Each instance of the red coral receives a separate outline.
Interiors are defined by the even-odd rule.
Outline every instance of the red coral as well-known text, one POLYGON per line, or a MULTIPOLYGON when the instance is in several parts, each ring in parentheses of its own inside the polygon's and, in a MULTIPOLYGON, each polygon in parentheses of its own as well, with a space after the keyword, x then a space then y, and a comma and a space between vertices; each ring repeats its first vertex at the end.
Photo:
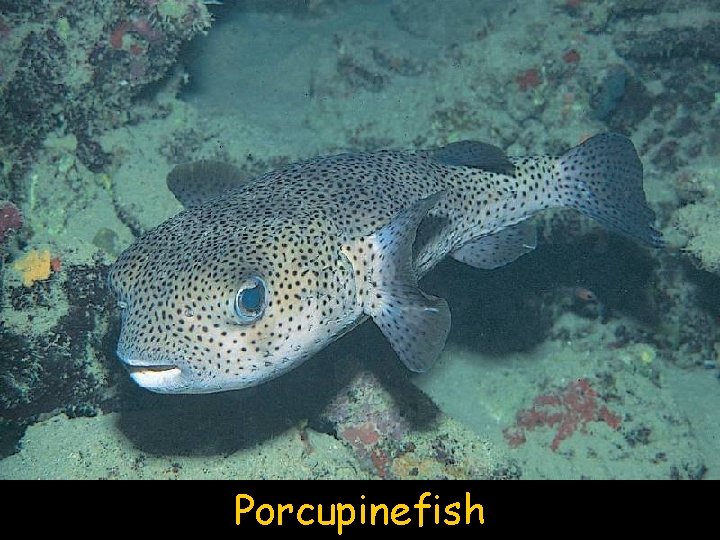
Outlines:
POLYGON ((129 22, 125 21, 121 22, 111 30, 109 40, 112 47, 116 49, 122 49, 124 45, 124 36, 129 32, 135 33, 148 41, 153 42, 162 39, 163 35, 161 32, 153 28, 152 24, 146 19, 140 18, 129 22))
POLYGON ((356 447, 361 447, 374 445, 378 443, 379 435, 374 425, 369 422, 367 422, 359 426, 348 427, 341 432, 341 437, 356 447))
POLYGON ((109 39, 111 46, 116 49, 121 49, 123 46, 123 40, 124 36, 131 27, 130 22, 121 22, 111 31, 109 39))
POLYGON ((581 57, 578 51, 574 49, 570 49, 564 53, 562 57, 565 63, 570 64, 576 64, 580 62, 581 57))
POLYGON ((356 426, 347 427, 340 432, 340 437, 349 443, 356 453, 362 462, 375 469, 375 470, 381 478, 386 478, 392 462, 392 457, 388 451, 381 446, 388 442, 384 437, 381 441, 381 434, 378 430, 378 426, 372 421, 368 421, 356 426))
POLYGON ((391 458, 386 451, 380 448, 377 448, 372 451, 371 458, 372 463, 376 470, 378 474, 382 479, 387 478, 388 473, 392 462, 391 458))
POLYGON ((131 30, 135 32, 142 37, 148 41, 156 41, 161 39, 163 35, 160 31, 155 29, 150 21, 140 18, 142 19, 135 19, 132 23, 131 30))
POLYGON ((0 204, 0 242, 4 241, 9 233, 20 229, 23 222, 21 211, 12 202, 6 201, 2 201, 0 204))
POLYGON ((385 389, 377 376, 362 370, 351 381, 336 397, 325 412, 325 416, 335 427, 338 439, 344 442, 352 451, 363 468, 383 478, 395 477, 396 473, 392 463, 400 456, 415 450, 411 437, 411 425, 407 417, 385 389))
POLYGON ((531 88, 536 87, 541 84, 542 80, 541 74, 538 69, 532 68, 518 74, 515 79, 521 91, 525 91, 531 88))
POLYGON ((554 394, 547 394, 536 397, 531 408, 518 411, 515 425, 504 430, 504 435, 510 446, 515 448, 526 441, 525 432, 542 426, 553 427, 557 426, 555 436, 552 441, 550 447, 553 451, 557 450, 561 442, 569 437, 579 428, 584 431, 589 422, 604 422, 613 429, 618 429, 620 425, 620 418, 609 410, 606 406, 599 407, 597 399, 598 395, 592 388, 588 379, 580 379, 569 384, 554 394))

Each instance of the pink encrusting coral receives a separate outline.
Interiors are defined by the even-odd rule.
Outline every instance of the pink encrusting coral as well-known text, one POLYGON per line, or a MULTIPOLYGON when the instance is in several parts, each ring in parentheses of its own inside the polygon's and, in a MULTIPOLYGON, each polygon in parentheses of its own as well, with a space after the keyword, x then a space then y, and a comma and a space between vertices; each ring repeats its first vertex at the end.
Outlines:
POLYGON ((603 422, 613 429, 618 429, 621 422, 620 418, 605 406, 598 403, 598 394, 591 386, 588 379, 584 378, 569 383, 564 387, 554 392, 537 396, 530 408, 518 411, 515 425, 504 429, 504 435, 510 447, 516 447, 526 442, 526 432, 538 428, 545 427, 556 428, 556 433, 549 447, 554 451, 558 450, 561 442, 573 435, 578 428, 585 432, 588 422, 603 422))
POLYGON ((345 391, 340 393, 330 405, 326 413, 327 418, 336 426, 338 437, 350 446, 364 467, 382 478, 388 478, 392 476, 391 468, 393 460, 409 449, 407 438, 411 427, 399 409, 384 391, 379 380, 368 373, 362 373, 352 381, 345 391))
POLYGON ((150 21, 146 19, 141 18, 130 21, 124 21, 117 24, 110 32, 109 41, 111 45, 114 49, 122 49, 124 45, 124 38, 127 33, 135 33, 148 41, 152 42, 157 41, 163 38, 163 33, 153 27, 150 21))
POLYGON ((19 230, 21 228, 23 221, 21 212, 11 201, 0 201, 0 242, 3 242, 7 237, 9 233, 19 230))
POLYGON ((518 74, 515 79, 520 90, 525 91, 534 88, 538 86, 542 83, 542 76, 539 70, 534 68, 530 68, 518 74))

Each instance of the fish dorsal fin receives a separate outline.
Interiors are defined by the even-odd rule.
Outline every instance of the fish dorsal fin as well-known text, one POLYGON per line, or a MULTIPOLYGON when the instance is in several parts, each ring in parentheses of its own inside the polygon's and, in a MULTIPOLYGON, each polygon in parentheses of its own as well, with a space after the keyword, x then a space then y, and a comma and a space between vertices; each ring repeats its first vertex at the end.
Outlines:
POLYGON ((438 357, 443 349, 450 327, 450 313, 446 300, 426 294, 419 289, 413 262, 412 248, 418 226, 433 206, 445 195, 441 192, 421 200, 401 212, 387 225, 365 240, 371 246, 374 256, 368 258, 368 270, 371 274, 363 302, 365 313, 371 317, 389 341, 401 361, 413 372, 425 372, 438 357))
POLYGON ((454 259, 480 269, 494 269, 505 265, 536 248, 536 226, 529 222, 521 222, 495 233, 470 241, 452 253, 454 259))
POLYGON ((491 144, 475 141, 458 141, 432 151, 431 155, 433 159, 445 165, 473 167, 492 172, 510 175, 515 175, 515 167, 502 149, 491 144))
POLYGON ((178 165, 168 174, 166 182, 168 187, 179 202, 186 207, 198 206, 232 188, 241 186, 247 181, 238 168, 233 165, 224 162, 209 160, 202 160, 178 165))

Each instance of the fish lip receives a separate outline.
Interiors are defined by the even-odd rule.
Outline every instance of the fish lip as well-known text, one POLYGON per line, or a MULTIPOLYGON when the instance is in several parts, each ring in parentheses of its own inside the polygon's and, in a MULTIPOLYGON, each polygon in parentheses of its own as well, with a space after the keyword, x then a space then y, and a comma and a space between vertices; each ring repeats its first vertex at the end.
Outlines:
POLYGON ((188 385, 186 378, 182 370, 178 364, 169 362, 165 363, 153 363, 146 360, 132 358, 118 351, 118 356, 129 374, 132 380, 141 387, 154 392, 165 393, 176 393, 180 391, 188 385))
POLYGON ((175 370, 181 371, 177 365, 171 364, 149 364, 145 365, 141 364, 126 364, 126 369, 131 375, 135 373, 146 372, 156 372, 158 373, 175 370))
POLYGON ((170 364, 159 365, 155 365, 127 365, 126 367, 132 380, 141 387, 151 391, 163 393, 174 393, 188 385, 184 379, 182 370, 178 366, 170 364))

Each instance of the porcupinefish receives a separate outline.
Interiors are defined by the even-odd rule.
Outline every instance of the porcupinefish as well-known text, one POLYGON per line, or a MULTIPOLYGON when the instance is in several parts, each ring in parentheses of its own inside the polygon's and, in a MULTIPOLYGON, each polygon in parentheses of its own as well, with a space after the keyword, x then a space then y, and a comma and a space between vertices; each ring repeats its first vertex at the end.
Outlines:
POLYGON ((187 209, 140 237, 111 267, 108 281, 118 300, 122 324, 117 353, 136 383, 152 391, 164 393, 209 393, 257 385, 292 369, 366 319, 371 318, 391 344, 399 359, 413 372, 427 371, 442 351, 450 326, 450 311, 446 300, 422 292, 417 281, 448 255, 477 268, 490 269, 504 265, 535 248, 535 231, 528 219, 543 209, 565 207, 577 210, 614 230, 654 247, 662 246, 662 235, 653 227, 654 215, 644 199, 642 165, 631 140, 617 134, 599 134, 558 157, 507 157, 501 149, 486 143, 463 141, 432 150, 349 153, 297 162, 247 181, 232 165, 207 160, 178 166, 167 176, 168 187, 187 209))

